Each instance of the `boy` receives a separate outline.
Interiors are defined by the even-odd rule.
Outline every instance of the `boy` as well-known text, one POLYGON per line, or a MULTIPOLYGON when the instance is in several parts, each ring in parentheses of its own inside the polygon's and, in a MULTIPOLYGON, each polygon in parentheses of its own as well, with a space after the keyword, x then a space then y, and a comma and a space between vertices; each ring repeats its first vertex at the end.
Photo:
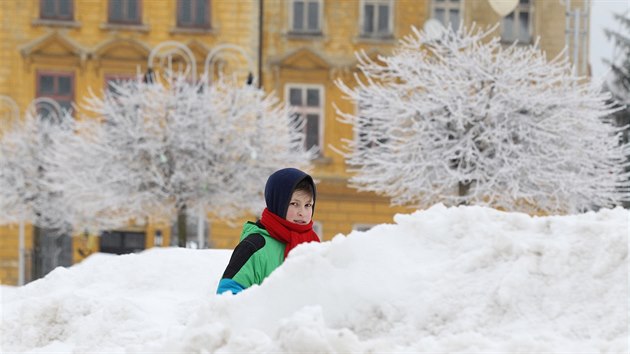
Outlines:
POLYGON ((255 284, 260 284, 274 270, 281 265, 291 250, 300 243, 309 242, 319 242, 319 238, 312 228, 312 218, 316 196, 316 190, 312 177, 298 169, 286 168, 275 172, 268 178, 265 188, 265 195, 266 207, 263 211, 261 219, 255 223, 249 221, 244 225, 241 235, 240 242, 234 250, 228 265, 218 286, 217 295, 229 291, 235 294, 255 284))

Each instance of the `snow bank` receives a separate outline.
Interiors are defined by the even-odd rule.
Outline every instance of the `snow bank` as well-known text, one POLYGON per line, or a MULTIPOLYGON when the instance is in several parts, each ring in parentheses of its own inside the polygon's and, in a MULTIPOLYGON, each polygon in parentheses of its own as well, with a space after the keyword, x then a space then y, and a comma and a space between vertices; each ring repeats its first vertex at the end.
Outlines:
POLYGON ((630 213, 622 209, 559 217, 534 217, 477 207, 446 208, 440 204, 427 210, 395 217, 395 224, 380 225, 367 232, 353 232, 346 237, 339 235, 329 242, 305 245, 296 249, 282 267, 272 274, 262 286, 256 286, 238 295, 214 296, 214 291, 231 253, 227 250, 152 249, 140 254, 120 256, 96 255, 69 269, 58 268, 45 278, 13 291, 3 298, 0 352, 106 352, 110 353, 155 352, 203 353, 210 352, 411 352, 521 352, 628 353, 629 324, 628 247, 630 213))

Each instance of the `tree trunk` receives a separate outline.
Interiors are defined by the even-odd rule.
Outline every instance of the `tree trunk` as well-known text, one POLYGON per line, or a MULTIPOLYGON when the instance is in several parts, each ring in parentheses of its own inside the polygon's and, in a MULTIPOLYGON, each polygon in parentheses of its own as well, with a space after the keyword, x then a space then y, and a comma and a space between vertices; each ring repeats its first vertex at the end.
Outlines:
POLYGON ((33 281, 42 277, 43 262, 42 261, 42 246, 41 237, 43 233, 41 228, 34 225, 33 228, 33 241, 31 263, 32 261, 31 278, 33 281))
MULTIPOLYGON (((459 181, 458 184, 458 193, 459 197, 463 197, 467 196, 472 182, 465 182, 459 181)), ((466 200, 462 200, 459 205, 468 205, 468 203, 466 200)))
POLYGON ((18 263, 18 286, 21 286, 25 284, 25 221, 22 219, 19 224, 19 228, 18 263))
POLYGON ((178 241, 178 246, 186 248, 187 234, 187 226, 186 207, 182 206, 178 211, 177 219, 178 241))
POLYGON ((199 207, 198 214, 197 227, 198 249, 200 249, 205 248, 206 240, 206 235, 204 235, 205 212, 205 210, 201 207, 199 207))

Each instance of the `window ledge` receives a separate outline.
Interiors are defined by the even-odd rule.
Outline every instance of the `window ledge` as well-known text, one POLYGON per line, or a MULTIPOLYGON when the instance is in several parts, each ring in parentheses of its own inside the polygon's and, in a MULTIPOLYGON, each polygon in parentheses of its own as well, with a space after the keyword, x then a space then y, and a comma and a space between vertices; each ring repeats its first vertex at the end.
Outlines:
POLYGON ((134 31, 147 32, 150 30, 150 26, 142 24, 129 24, 107 23, 103 23, 100 25, 100 29, 107 30, 113 30, 134 31))
POLYGON ((505 39, 501 38, 500 42, 502 45, 509 46, 517 42, 516 45, 519 46, 529 46, 534 44, 533 40, 529 39, 531 40, 524 41, 516 39, 505 39))
POLYGON ((286 33, 286 37, 289 39, 304 40, 318 40, 323 39, 323 34, 321 31, 315 32, 302 32, 290 31, 286 33))
POLYGON ((172 34, 216 34, 217 30, 214 28, 194 27, 174 27, 170 29, 169 33, 172 34))
POLYGON ((355 42, 377 43, 395 43, 395 38, 393 34, 381 35, 376 35, 362 34, 355 38, 355 42))
POLYGON ((81 27, 81 23, 73 20, 65 20, 47 19, 43 19, 39 18, 34 20, 30 23, 34 26, 48 26, 57 27, 76 28, 81 27))

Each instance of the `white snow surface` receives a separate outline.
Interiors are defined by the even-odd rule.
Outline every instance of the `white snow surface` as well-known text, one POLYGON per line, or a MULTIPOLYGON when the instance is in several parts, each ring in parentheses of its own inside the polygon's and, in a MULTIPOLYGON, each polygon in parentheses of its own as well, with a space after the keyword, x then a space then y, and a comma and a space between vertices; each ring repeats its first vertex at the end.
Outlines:
POLYGON ((42 353, 264 353, 268 352, 353 353, 402 352, 461 353, 490 352, 513 353, 627 353, 629 348, 629 212, 620 208, 567 216, 533 217, 481 207, 448 207, 438 204, 427 210, 394 217, 394 224, 381 224, 368 231, 339 235, 326 243, 301 245, 261 286, 255 286, 237 295, 214 293, 232 250, 151 249, 139 254, 118 256, 97 254, 70 268, 58 268, 45 277, 20 288, 0 287, 2 318, 0 330, 0 352, 42 353))

